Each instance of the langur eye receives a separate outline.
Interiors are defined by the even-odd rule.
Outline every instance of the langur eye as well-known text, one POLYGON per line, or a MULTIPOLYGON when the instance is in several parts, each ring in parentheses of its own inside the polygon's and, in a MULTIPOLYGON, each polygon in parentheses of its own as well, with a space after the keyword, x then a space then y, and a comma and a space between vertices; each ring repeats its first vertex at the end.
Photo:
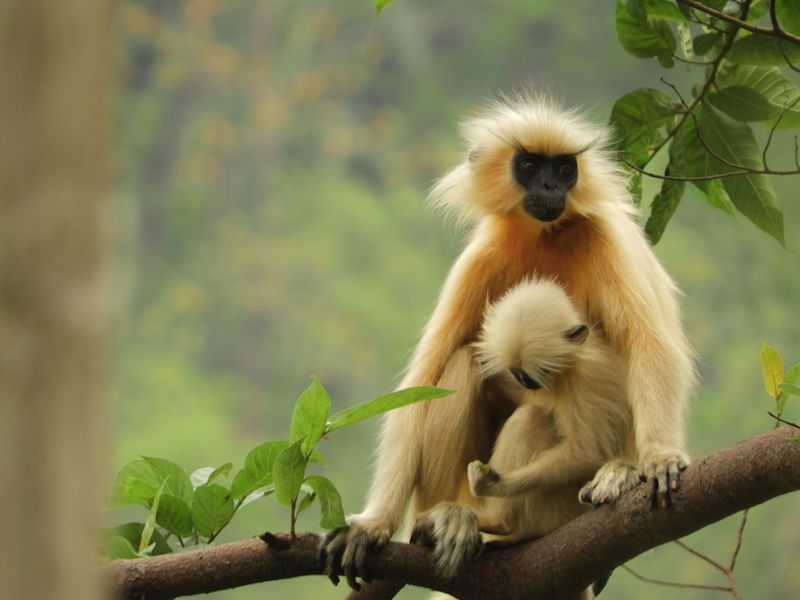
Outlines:
POLYGON ((559 167, 558 172, 559 176, 566 178, 572 176, 574 172, 574 167, 570 164, 564 164, 559 167))
POLYGON ((521 168, 523 172, 530 175, 535 174, 538 170, 538 166, 535 162, 528 160, 521 162, 521 168))

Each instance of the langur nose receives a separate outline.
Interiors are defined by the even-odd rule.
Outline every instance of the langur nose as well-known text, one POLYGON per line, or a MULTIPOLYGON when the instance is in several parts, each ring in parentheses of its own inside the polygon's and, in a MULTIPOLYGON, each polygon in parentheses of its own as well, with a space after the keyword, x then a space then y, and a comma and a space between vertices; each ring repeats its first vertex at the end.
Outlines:
POLYGON ((540 384, 529 376, 524 370, 517 368, 511 368, 510 371, 516 380, 523 386, 528 389, 537 390, 541 388, 540 384))

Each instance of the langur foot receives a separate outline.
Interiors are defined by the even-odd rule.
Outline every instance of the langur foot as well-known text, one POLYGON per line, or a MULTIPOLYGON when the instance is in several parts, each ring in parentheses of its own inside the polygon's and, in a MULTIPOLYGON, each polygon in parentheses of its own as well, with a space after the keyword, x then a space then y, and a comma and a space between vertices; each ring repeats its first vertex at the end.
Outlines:
POLYGON ((614 503, 625 492, 637 486, 640 482, 639 472, 635 466, 622 460, 614 460, 607 463, 600 468, 592 481, 583 486, 579 493, 580 502, 597 506, 614 503))
POLYGON ((500 474, 488 465, 476 460, 468 464, 468 475, 469 487, 472 494, 477 497, 484 496, 494 496, 498 495, 499 484, 502 478, 500 474))
POLYGON ((324 567, 324 574, 337 586, 341 575, 345 576, 351 588, 358 590, 362 588, 357 578, 371 584, 371 577, 366 566, 366 558, 368 554, 372 554, 380 551, 390 539, 391 535, 388 529, 381 527, 366 527, 354 521, 351 525, 331 530, 320 543, 317 556, 318 563, 324 567))
POLYGON ((672 496, 679 488, 679 482, 680 472, 686 469, 689 463, 689 458, 684 452, 677 450, 646 453, 639 465, 638 469, 640 480, 648 482, 648 497, 653 508, 659 507, 666 508, 672 503, 672 496))
POLYGON ((453 577, 462 571, 468 563, 478 556, 481 550, 481 539, 478 526, 478 520, 474 512, 468 507, 450 502, 443 502, 418 516, 412 534, 411 543, 431 547, 437 564, 442 574, 449 578, 453 577))

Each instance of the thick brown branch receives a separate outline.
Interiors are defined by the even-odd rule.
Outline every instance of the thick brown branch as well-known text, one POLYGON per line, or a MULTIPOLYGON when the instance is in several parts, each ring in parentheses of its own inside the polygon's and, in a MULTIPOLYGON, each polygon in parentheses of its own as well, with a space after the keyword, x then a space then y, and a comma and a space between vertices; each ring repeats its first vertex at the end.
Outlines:
MULTIPOLYGON (((401 543, 390 543, 381 553, 369 558, 369 567, 374 576, 444 591, 465 599, 562 598, 574 594, 613 569, 650 548, 681 537, 735 513, 779 495, 800 489, 800 444, 791 441, 796 434, 794 428, 784 427, 742 442, 726 450, 696 462, 684 472, 673 506, 665 510, 651 510, 644 485, 625 495, 615 507, 604 507, 586 514, 543 538, 519 546, 486 551, 463 576, 449 581, 437 573, 427 549, 401 543)), ((316 561, 318 534, 300 535, 291 550, 273 550, 257 539, 189 552, 144 559, 113 561, 102 568, 118 597, 137 600, 167 598, 196 594, 258 582, 322 573, 316 561)), ((400 585, 368 585, 358 598, 390 598, 400 585), (379 595, 371 591, 388 587, 392 589, 379 595)))

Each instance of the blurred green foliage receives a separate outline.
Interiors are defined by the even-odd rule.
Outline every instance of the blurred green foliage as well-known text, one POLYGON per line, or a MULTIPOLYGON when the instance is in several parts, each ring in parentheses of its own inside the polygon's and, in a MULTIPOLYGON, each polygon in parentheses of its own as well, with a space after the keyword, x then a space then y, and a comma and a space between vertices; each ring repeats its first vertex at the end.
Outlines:
MULTIPOLYGON (((313 374, 325 382, 337 410, 392 389, 464 236, 425 207, 424 196, 432 181, 459 160, 458 120, 495 91, 527 80, 573 104, 583 104, 598 121, 606 122, 614 99, 639 86, 664 90, 656 61, 629 57, 616 40, 613 4, 579 0, 569 4, 515 0, 470 2, 405 0, 391 3, 376 21, 373 4, 366 0, 310 1, 126 0, 120 5, 120 71, 124 82, 117 113, 122 130, 123 240, 117 262, 119 298, 126 310, 118 333, 118 391, 114 406, 115 468, 142 455, 167 457, 189 469, 240 461, 247 451, 264 440, 286 438, 294 400, 313 374)), ((689 447, 696 458, 769 428, 774 401, 763 390, 759 360, 760 343, 767 341, 792 363, 799 358, 798 275, 797 178, 783 178, 773 183, 784 205, 788 253, 746 221, 711 208, 688 189, 656 251, 684 290, 684 314, 702 378, 689 421, 689 447)), ((752 598, 794 599, 800 574, 793 566, 800 543, 800 521, 791 516, 798 499, 786 496, 752 511, 737 569, 742 594, 752 598)), ((320 448, 331 464, 322 472, 340 488, 346 513, 360 510, 368 479, 376 422, 360 424, 320 448)), ((668 545, 634 560, 632 565, 647 576, 686 581, 715 581, 702 562, 668 545)), ((342 597, 324 578, 306 578, 212 594, 220 600, 246 599, 267 593, 281 598, 342 597)), ((246 505, 219 539, 229 541, 286 528, 285 511, 275 503, 246 505)), ((690 537, 690 541, 723 561, 730 554, 738 521, 734 517, 690 537)), ((674 591, 641 583, 617 571, 603 594, 611 598, 673 598, 674 591)), ((148 510, 131 506, 115 511, 114 519, 145 520, 148 510)), ((677 64, 669 75, 677 86, 693 80, 689 67, 677 64)), ((298 527, 316 530, 315 515, 302 514, 298 527)), ((644 198, 652 198, 661 185, 644 179, 644 198)), ((649 167, 662 173, 667 157, 657 157, 649 167)), ((774 147, 775 156, 792 154, 791 146, 774 147)), ((425 592, 406 590, 400 597, 425 597, 425 592)), ((798 414, 790 398, 785 415, 798 414)), ((704 592, 680 592, 702 599, 704 592)))

